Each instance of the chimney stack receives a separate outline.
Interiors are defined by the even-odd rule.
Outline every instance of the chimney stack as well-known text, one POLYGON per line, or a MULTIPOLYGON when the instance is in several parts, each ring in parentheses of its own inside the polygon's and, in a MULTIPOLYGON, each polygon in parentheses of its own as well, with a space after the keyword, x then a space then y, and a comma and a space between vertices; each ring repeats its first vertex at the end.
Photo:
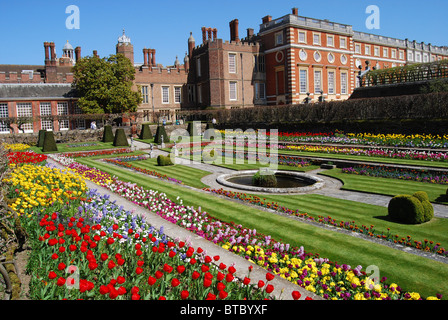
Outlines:
POLYGON ((293 9, 292 7, 292 14, 298 16, 298 8, 294 7, 293 9))
POLYGON ((252 28, 248 28, 247 31, 247 37, 250 38, 254 35, 254 29, 252 28))
POLYGON ((271 20, 272 22, 272 16, 268 15, 262 18, 262 23, 265 24, 270 22, 271 20))
POLYGON ((214 41, 217 37, 217 29, 215 28, 209 28, 203 27, 201 28, 202 32, 202 36, 203 44, 207 41, 210 40, 214 41))
POLYGON ((144 64, 142 65, 147 66, 148 66, 148 49, 144 48, 143 51, 144 60, 144 64))
POLYGON ((80 48, 79 46, 75 48, 75 61, 78 62, 81 58, 81 46, 80 48))
POLYGON ((238 42, 240 41, 239 36, 239 23, 238 19, 234 19, 229 23, 230 29, 230 38, 231 42, 238 42))

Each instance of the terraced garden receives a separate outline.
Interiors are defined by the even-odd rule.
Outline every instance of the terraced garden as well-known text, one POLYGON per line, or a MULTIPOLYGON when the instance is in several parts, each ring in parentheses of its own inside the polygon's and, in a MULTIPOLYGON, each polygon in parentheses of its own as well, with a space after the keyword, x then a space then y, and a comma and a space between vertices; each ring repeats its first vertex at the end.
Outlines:
MULTIPOLYGON (((418 299, 447 298, 448 259, 446 250, 448 243, 448 221, 445 215, 436 216, 429 222, 417 225, 403 224, 389 220, 387 207, 358 202, 320 194, 297 194, 283 195, 228 191, 223 188, 212 188, 200 180, 211 174, 210 167, 238 170, 256 169, 262 166, 258 163, 251 163, 223 158, 220 165, 207 164, 159 166, 156 158, 147 158, 149 146, 142 143, 140 147, 146 149, 123 154, 97 155, 88 151, 68 158, 57 155, 51 157, 54 161, 115 192, 122 183, 129 182, 145 190, 152 190, 164 195, 172 201, 203 213, 187 223, 183 222, 182 216, 170 216, 169 221, 185 227, 192 232, 215 243, 222 248, 251 261, 273 275, 287 279, 302 289, 327 299, 418 299), (378 270, 379 280, 371 284, 367 268, 373 266, 378 270), (227 228, 215 228, 218 221, 231 229, 235 228, 234 236, 224 236, 227 228), (259 239, 252 238, 252 229, 254 234, 261 235, 259 239)), ((430 154, 437 154, 438 159, 416 158, 386 158, 383 154, 378 156, 359 154, 324 153, 317 151, 298 151, 281 144, 277 151, 290 161, 279 165, 280 170, 317 171, 324 157, 330 161, 344 160, 390 165, 419 167, 423 170, 441 170, 442 175, 448 163, 442 148, 432 150, 430 154)), ((446 196, 447 184, 385 178, 344 173, 341 168, 318 170, 320 175, 336 179, 343 182, 343 190, 385 195, 412 194, 418 191, 426 192, 431 202, 445 207, 448 203, 446 196)), ((236 146, 235 151, 245 153, 257 151, 257 146, 236 146)), ((169 149, 157 150, 157 154, 165 154, 169 149)), ((289 141, 298 146, 305 142, 289 141)), ((328 139, 328 135, 321 135, 320 139, 328 139)), ((367 150, 373 146, 366 146, 361 150, 367 150)), ((159 213, 166 218, 167 212, 159 213)), ((190 159, 191 154, 183 158, 190 159)))

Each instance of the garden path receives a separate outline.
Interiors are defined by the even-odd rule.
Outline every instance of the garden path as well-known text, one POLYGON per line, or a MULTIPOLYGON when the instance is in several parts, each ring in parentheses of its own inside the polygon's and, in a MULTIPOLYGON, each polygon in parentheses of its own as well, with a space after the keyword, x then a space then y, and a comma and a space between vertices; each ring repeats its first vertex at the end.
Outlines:
MULTIPOLYGON (((248 274, 249 265, 253 268, 250 274, 251 283, 256 283, 260 280, 266 281, 266 270, 250 262, 244 258, 236 255, 221 247, 181 227, 169 222, 157 215, 157 214, 135 204, 116 194, 107 189, 96 184, 88 180, 85 180, 87 187, 100 193, 109 196, 109 200, 131 212, 135 215, 143 216, 148 223, 157 229, 163 228, 163 232, 170 238, 184 240, 191 246, 195 248, 202 248, 207 255, 211 256, 220 255, 219 263, 223 263, 228 266, 234 265, 236 269, 235 276, 243 280, 248 274)), ((302 296, 300 300, 310 297, 315 300, 323 300, 323 298, 298 286, 283 278, 277 276, 269 283, 274 286, 274 290, 270 295, 276 299, 287 300, 292 300, 292 291, 299 291, 302 296)), ((49 158, 47 161, 57 167, 63 169, 63 166, 49 158)))

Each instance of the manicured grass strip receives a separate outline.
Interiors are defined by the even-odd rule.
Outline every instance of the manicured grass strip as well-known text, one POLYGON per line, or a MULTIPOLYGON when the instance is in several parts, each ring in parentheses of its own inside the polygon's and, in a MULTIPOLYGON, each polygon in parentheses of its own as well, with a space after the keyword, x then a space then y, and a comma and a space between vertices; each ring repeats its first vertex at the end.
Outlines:
POLYGON ((448 203, 445 197, 447 186, 445 185, 427 183, 423 182, 377 177, 373 177, 351 174, 342 173, 342 169, 330 169, 319 174, 324 175, 339 179, 344 183, 343 190, 351 190, 393 196, 401 194, 412 194, 418 191, 426 191, 431 202, 448 203))
POLYGON ((448 168, 448 162, 436 161, 415 160, 411 159, 399 159, 383 157, 375 157, 363 156, 340 154, 334 154, 315 152, 301 152, 290 150, 279 150, 278 153, 288 155, 312 157, 330 159, 351 160, 355 161, 394 164, 414 166, 429 167, 433 167, 448 168))
MULTIPOLYGON (((95 143, 95 145, 89 146, 81 146, 85 143, 58 143, 57 145, 58 151, 54 152, 46 152, 49 153, 73 152, 85 151, 102 150, 107 149, 124 148, 122 147, 117 147, 113 146, 113 142, 107 142, 107 143, 99 141, 95 141, 91 142, 84 142, 87 143, 95 143), (72 147, 68 147, 72 145, 74 146, 72 147), (77 148, 76 145, 80 145, 77 148)), ((37 153, 43 153, 41 148, 40 148, 36 146, 33 146, 29 149, 37 153)))
POLYGON ((201 189, 208 186, 199 181, 204 177, 211 173, 206 171, 190 167, 177 164, 173 166, 157 166, 157 158, 140 161, 135 161, 131 163, 133 166, 144 169, 148 170, 152 170, 169 177, 181 180, 184 184, 201 189))
POLYGON ((376 265, 380 271, 380 277, 384 276, 402 286, 405 290, 418 292, 424 296, 434 295, 438 293, 446 293, 446 280, 448 276, 448 265, 350 236, 324 229, 291 219, 246 206, 242 204, 192 190, 176 185, 153 179, 142 179, 140 175, 134 174, 117 167, 95 162, 89 159, 82 159, 83 163, 107 172, 124 181, 135 182, 145 188, 157 190, 166 194, 169 198, 174 199, 180 195, 185 205, 201 206, 203 211, 208 212, 215 217, 224 221, 239 223, 248 228, 254 228, 260 233, 271 235, 274 239, 281 240, 294 246, 304 246, 305 250, 316 253, 333 261, 349 264, 354 267, 360 264, 365 268, 370 265, 376 265))
POLYGON ((387 233, 389 227, 392 235, 399 235, 398 241, 403 237, 411 236, 413 240, 422 241, 426 239, 435 243, 441 243, 442 246, 448 249, 448 219, 437 218, 433 218, 430 222, 419 225, 406 225, 389 221, 387 217, 388 213, 387 208, 348 200, 340 199, 314 194, 309 194, 305 195, 277 195, 273 196, 264 194, 261 198, 269 202, 272 201, 277 202, 280 206, 284 206, 291 209, 298 209, 300 213, 307 213, 315 217, 322 216, 325 218, 329 216, 339 222, 343 221, 348 222, 354 221, 359 228, 363 225, 369 227, 373 224, 375 231, 387 233))

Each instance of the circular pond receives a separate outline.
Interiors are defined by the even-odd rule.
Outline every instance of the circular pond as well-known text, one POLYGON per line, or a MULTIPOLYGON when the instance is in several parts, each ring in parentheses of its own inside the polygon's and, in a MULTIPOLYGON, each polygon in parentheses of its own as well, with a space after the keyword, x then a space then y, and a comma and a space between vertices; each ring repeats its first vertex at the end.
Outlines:
POLYGON ((273 193, 297 193, 306 192, 322 188, 324 185, 324 181, 317 177, 300 172, 288 171, 275 171, 275 175, 277 180, 277 186, 272 188, 255 186, 252 180, 253 175, 259 171, 257 170, 250 170, 246 171, 239 171, 235 173, 222 175, 217 178, 218 183, 227 187, 243 190, 258 192, 273 193))

